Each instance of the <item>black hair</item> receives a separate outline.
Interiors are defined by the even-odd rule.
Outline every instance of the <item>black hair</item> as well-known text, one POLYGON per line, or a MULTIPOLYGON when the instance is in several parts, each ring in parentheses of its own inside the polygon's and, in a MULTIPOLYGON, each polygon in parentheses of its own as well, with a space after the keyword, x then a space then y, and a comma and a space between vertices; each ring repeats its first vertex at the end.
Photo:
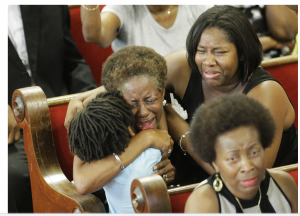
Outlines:
POLYGON ((113 153, 120 155, 123 150, 128 146, 130 135, 129 136, 128 126, 134 127, 134 118, 130 106, 124 100, 120 92, 106 92, 98 95, 82 110, 74 116, 70 123, 68 133, 68 138, 71 152, 79 157, 82 161, 89 162, 96 159, 101 159, 113 153))
POLYGON ((196 154, 203 160, 211 164, 216 158, 215 146, 217 137, 220 135, 233 130, 241 126, 252 126, 258 130, 261 144, 264 149, 271 145, 275 135, 276 125, 274 120, 268 110, 259 102, 243 94, 231 94, 229 95, 223 95, 209 101, 199 107, 194 114, 194 118, 191 124, 191 132, 189 138, 196 154))
POLYGON ((237 50, 239 60, 243 57, 243 61, 239 61, 239 66, 238 68, 239 78, 243 85, 245 84, 248 78, 252 73, 260 64, 262 60, 262 46, 252 25, 249 21, 247 17, 240 9, 229 6, 216 6, 209 9, 198 17, 190 30, 186 41, 186 45, 189 65, 194 70, 198 72, 201 77, 199 70, 195 61, 195 56, 197 51, 197 47, 203 32, 206 29, 215 27, 221 30, 226 34, 228 41, 232 42, 235 46, 237 50))

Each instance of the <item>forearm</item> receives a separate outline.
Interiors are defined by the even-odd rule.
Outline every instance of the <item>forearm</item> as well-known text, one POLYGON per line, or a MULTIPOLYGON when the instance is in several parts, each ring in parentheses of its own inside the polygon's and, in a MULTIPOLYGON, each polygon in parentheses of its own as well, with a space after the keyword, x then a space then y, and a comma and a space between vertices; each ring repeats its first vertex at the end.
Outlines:
POLYGON ((215 173, 215 171, 210 164, 207 163, 202 160, 195 154, 192 146, 190 142, 187 137, 188 135, 183 139, 182 140, 181 145, 197 163, 209 174, 211 175, 215 173))
POLYGON ((163 110, 161 119, 159 125, 158 124, 158 129, 165 130, 167 131, 168 129, 167 124, 165 111, 163 110))
POLYGON ((259 37, 259 39, 262 45, 263 49, 263 51, 273 48, 275 48, 277 44, 277 41, 271 37, 269 36, 263 36, 259 37))
MULTIPOLYGON (((90 11, 86 9, 81 6, 80 12, 81 16, 82 28, 84 38, 86 42, 90 43, 94 43, 98 44, 101 30, 101 18, 99 9, 93 10, 95 11, 90 11)), ((91 9, 97 7, 97 5, 86 5, 84 6, 91 9)))
POLYGON ((76 99, 80 100, 83 102, 84 108, 88 103, 89 102, 99 94, 105 92, 106 92, 106 90, 104 86, 100 86, 100 87, 94 89, 90 91, 85 92, 76 97, 76 99))
MULTIPOLYGON (((80 194, 84 194, 91 193, 101 188, 117 175, 121 171, 120 164, 113 155, 110 155, 100 160, 95 160, 90 163, 85 163, 76 156, 74 157, 73 174, 74 181, 76 189, 80 194)), ((144 134, 140 133, 141 135, 138 134, 131 139, 129 146, 125 150, 119 157, 122 163, 126 167, 134 160, 146 149, 150 147, 151 143, 151 139, 144 134)))
POLYGON ((284 5, 265 5, 266 12, 266 16, 267 24, 272 35, 275 39, 282 41, 289 41, 295 38, 296 35, 298 31, 298 18, 296 13, 284 5))

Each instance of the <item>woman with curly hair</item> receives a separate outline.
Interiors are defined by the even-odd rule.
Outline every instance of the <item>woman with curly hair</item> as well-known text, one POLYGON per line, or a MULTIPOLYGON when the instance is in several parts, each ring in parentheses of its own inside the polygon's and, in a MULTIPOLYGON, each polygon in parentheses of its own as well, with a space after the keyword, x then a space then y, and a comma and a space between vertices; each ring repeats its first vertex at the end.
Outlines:
POLYGON ((189 138, 195 153, 204 161, 210 164, 214 167, 215 173, 196 187, 188 199, 185 208, 185 213, 285 213, 298 212, 298 202, 297 187, 294 180, 288 173, 281 171, 269 170, 265 168, 265 149, 271 146, 275 135, 276 125, 269 111, 265 108, 257 101, 244 95, 233 94, 231 95, 224 95, 209 101, 198 108, 194 116, 191 126, 191 132, 189 138))
MULTIPOLYGON (((158 170, 157 174, 163 175, 166 182, 172 181, 175 175, 174 168, 167 157, 172 152, 173 141, 167 132, 166 121, 164 117, 163 106, 165 87, 167 80, 167 72, 166 63, 163 57, 158 54, 152 49, 145 47, 125 47, 117 52, 112 54, 106 61, 103 66, 102 75, 102 82, 104 86, 101 87, 101 91, 115 92, 120 91, 123 98, 130 107, 134 120, 134 126, 137 133, 135 136, 131 137, 127 147, 123 146, 121 150, 115 149, 113 153, 111 151, 103 156, 100 161, 99 158, 91 159, 90 163, 87 163, 83 160, 75 155, 73 166, 73 177, 76 189, 81 194, 91 193, 100 189, 106 185, 119 174, 124 173, 123 169, 136 160, 144 151, 150 147, 161 150, 162 156, 162 161, 151 166, 154 171, 158 170)), ((108 124, 110 123, 108 116, 104 116, 108 124)), ((86 97, 86 93, 84 93, 78 97, 86 97)), ((87 123, 91 128, 95 124, 87 123)), ((130 192, 124 196, 130 196, 130 192)), ((113 112, 112 109, 107 112, 113 112)), ((108 128, 113 127, 108 125, 108 128)))
MULTIPOLYGON (((131 106, 124 101, 119 91, 113 93, 107 92, 101 93, 87 105, 84 109, 77 113, 71 121, 68 132, 68 136, 71 152, 82 161, 89 163, 95 160, 100 160, 110 155, 114 155, 118 161, 122 164, 118 156, 127 148, 131 137, 135 136, 135 125, 133 113, 131 111, 131 106)), ((149 148, 144 151, 131 163, 125 168, 121 167, 122 171, 103 187, 108 204, 110 213, 134 213, 131 201, 130 190, 132 181, 136 178, 150 175, 154 173, 153 166, 161 161, 161 151, 153 148, 149 148)))

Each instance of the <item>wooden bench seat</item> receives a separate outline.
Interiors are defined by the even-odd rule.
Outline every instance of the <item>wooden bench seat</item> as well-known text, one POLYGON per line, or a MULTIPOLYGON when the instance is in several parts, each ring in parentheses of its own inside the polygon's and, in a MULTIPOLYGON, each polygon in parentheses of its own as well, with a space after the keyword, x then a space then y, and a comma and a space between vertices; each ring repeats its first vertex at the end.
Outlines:
MULTIPOLYGON (((12 102, 12 108, 15 113, 15 118, 19 126, 23 128, 24 146, 28 161, 30 174, 34 212, 43 213, 92 212, 106 212, 100 200, 96 197, 92 195, 79 195, 76 191, 73 184, 71 183, 73 174, 73 157, 70 153, 67 137, 67 132, 64 126, 64 121, 69 101, 76 95, 70 95, 47 99, 43 91, 39 87, 35 86, 16 90, 13 95, 12 102)), ((267 71, 272 68, 277 74, 286 67, 292 67, 286 71, 290 74, 288 79, 279 80, 284 87, 288 86, 286 91, 295 108, 298 102, 297 93, 297 87, 294 86, 298 76, 298 55, 297 58, 293 57, 289 57, 284 59, 280 58, 273 60, 275 62, 268 66, 267 71), (272 66, 280 61, 280 65, 272 66), (291 97, 292 94, 296 95, 291 97)), ((179 199, 175 199, 176 195, 171 203, 176 203, 179 199)), ((176 208, 180 208, 180 205, 173 204, 176 208)), ((181 212, 182 210, 173 210, 173 212, 181 212)), ((262 62, 267 65, 268 61, 262 62)), ((298 109, 295 109, 296 114, 298 109)))

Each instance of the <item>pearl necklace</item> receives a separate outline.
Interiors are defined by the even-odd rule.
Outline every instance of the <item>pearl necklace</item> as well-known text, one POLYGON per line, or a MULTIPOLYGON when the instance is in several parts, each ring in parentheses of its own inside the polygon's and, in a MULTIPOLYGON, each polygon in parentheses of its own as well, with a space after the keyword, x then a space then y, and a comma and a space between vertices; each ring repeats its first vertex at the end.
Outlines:
MULTIPOLYGON (((256 215, 257 213, 260 205, 261 199, 261 191, 259 186, 259 193, 260 195, 257 208, 256 211, 256 215)), ((236 196, 235 198, 239 205, 243 213, 245 213, 243 208, 238 198, 236 196)))

